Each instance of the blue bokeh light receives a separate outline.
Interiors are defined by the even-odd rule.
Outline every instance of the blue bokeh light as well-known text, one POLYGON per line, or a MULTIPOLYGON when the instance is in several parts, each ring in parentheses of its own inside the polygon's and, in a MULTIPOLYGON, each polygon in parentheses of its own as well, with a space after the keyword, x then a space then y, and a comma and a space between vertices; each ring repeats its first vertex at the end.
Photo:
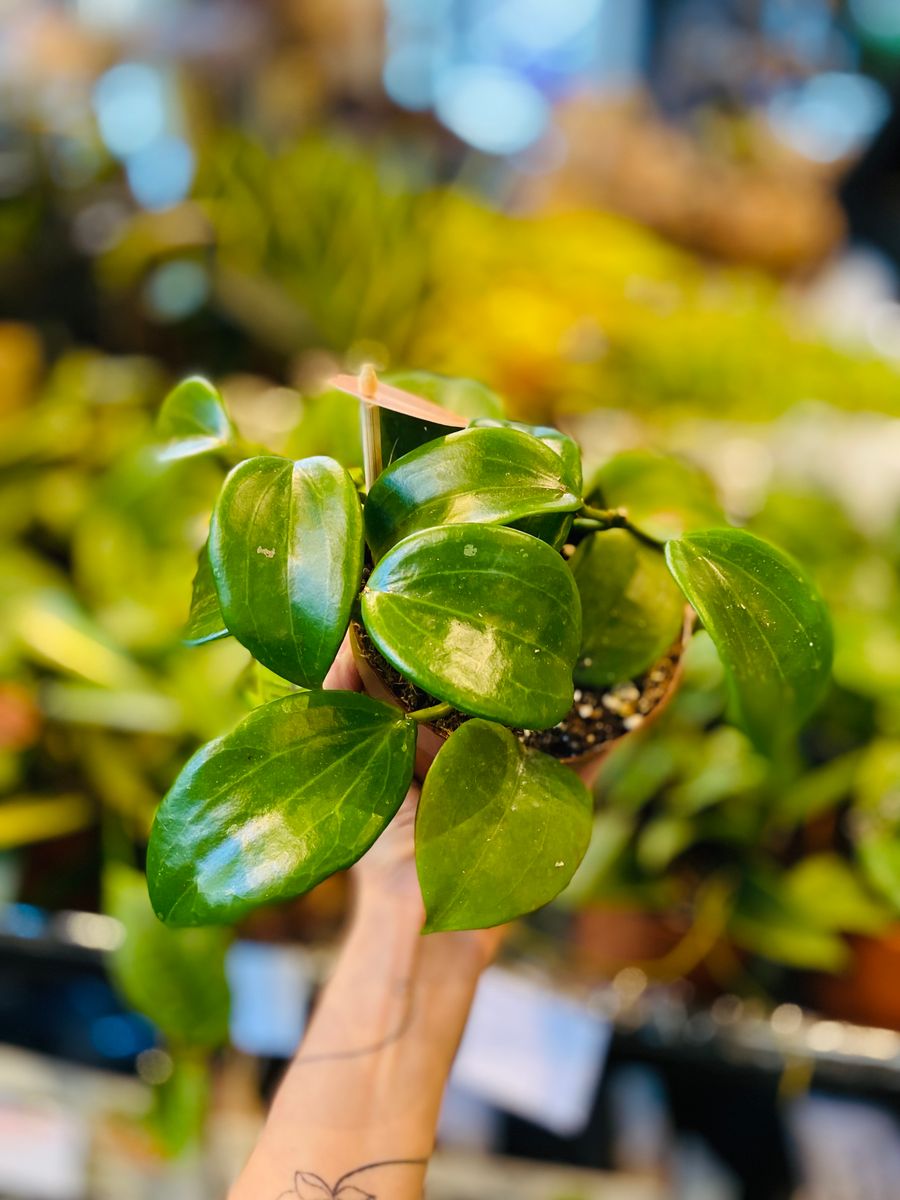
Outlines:
POLYGON ((437 81, 435 109, 439 118, 452 132, 472 146, 489 154, 507 155, 519 152, 536 142, 548 126, 549 106, 540 91, 532 84, 513 71, 494 66, 459 66, 443 71, 437 81))
POLYGON ((195 168, 194 154, 190 146, 180 137, 161 137, 138 152, 129 156, 126 162, 126 173, 131 190, 138 203, 147 209, 160 210, 178 203, 188 196, 193 180, 195 168))
POLYGON ((860 151, 876 134, 889 114, 890 104, 885 90, 875 81, 861 75, 837 72, 828 72, 813 77, 797 87, 791 87, 777 93, 768 104, 768 117, 772 128, 783 141, 808 158, 820 162, 833 162, 860 151))
POLYGON ((145 301, 153 317, 160 322, 172 322, 186 318, 200 309, 209 295, 209 280, 207 272, 201 263, 188 259, 174 259, 157 267, 150 276, 145 286, 145 301))
POLYGON ((128 1014, 111 1014, 96 1018, 90 1025, 90 1037, 92 1046, 101 1057, 113 1060, 129 1059, 152 1044, 152 1039, 143 1022, 134 1015, 128 1014))
POLYGON ((166 99, 164 82, 159 72, 149 65, 136 62, 124 62, 110 69, 98 80, 93 93, 93 104, 103 141, 115 156, 124 157, 144 149, 163 134, 166 124, 166 99))

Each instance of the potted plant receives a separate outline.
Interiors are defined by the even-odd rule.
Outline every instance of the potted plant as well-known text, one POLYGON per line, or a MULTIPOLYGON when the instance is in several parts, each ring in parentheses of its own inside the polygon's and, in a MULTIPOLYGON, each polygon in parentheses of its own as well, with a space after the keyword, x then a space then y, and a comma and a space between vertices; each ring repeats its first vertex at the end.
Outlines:
MULTIPOLYGON (((416 860, 430 931, 489 926, 510 920, 550 901, 566 886, 589 846, 593 822, 592 794, 569 764, 593 756, 655 715, 674 688, 691 605, 716 647, 729 677, 733 716, 765 752, 777 753, 821 698, 830 670, 831 634, 825 607, 799 566, 769 543, 728 525, 704 479, 682 463, 642 453, 618 456, 584 489, 578 446, 558 430, 478 417, 466 425, 432 403, 376 382, 369 371, 357 386, 369 420, 383 408, 405 422, 404 454, 370 465, 365 494, 342 465, 322 456, 295 461, 249 450, 224 481, 197 568, 188 634, 196 642, 232 635, 291 691, 256 708, 233 731, 205 745, 187 764, 160 805, 149 844, 146 873, 156 915, 174 926, 233 922, 260 904, 296 896, 356 861, 391 823, 413 779, 419 730, 437 733, 439 748, 423 783, 416 824, 416 860), (360 663, 378 696, 321 687, 352 622, 360 663)), ((161 415, 171 454, 214 451, 241 458, 241 444, 216 389, 194 378, 172 392, 161 415)))

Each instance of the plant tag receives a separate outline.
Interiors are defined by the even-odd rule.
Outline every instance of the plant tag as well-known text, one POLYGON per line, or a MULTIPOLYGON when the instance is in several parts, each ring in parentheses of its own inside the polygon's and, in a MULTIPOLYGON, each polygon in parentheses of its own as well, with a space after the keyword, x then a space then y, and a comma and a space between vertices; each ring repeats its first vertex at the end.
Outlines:
POLYGON ((292 947, 238 940, 231 946, 226 963, 231 996, 230 1034, 234 1046, 246 1053, 260 1056, 289 1058, 296 1050, 304 1030, 313 985, 306 955, 292 947))
POLYGON ((361 376, 337 375, 329 381, 331 386, 354 396, 359 400, 366 485, 369 489, 382 470, 398 457, 418 445, 466 426, 469 420, 415 394, 377 380, 372 372, 361 376))
POLYGON ((611 1038, 611 1025, 579 1004, 507 970, 492 967, 483 975, 453 1071, 453 1082, 504 1110, 539 1125, 560 1136, 574 1136, 586 1127, 611 1038))

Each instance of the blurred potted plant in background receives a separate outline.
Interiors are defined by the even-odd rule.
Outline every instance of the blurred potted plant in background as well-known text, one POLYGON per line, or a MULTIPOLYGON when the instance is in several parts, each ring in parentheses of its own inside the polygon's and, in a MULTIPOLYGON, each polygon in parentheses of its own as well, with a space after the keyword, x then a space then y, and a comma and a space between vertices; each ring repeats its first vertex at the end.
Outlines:
POLYGON ((760 755, 742 732, 721 724, 725 699, 721 669, 704 634, 694 640, 685 662, 685 683, 662 724, 616 751, 604 765, 597 786, 602 802, 590 853, 564 900, 582 910, 579 952, 588 966, 610 974, 637 961, 651 979, 673 979, 692 974, 703 986, 784 998, 786 981, 777 967, 816 973, 796 982, 788 994, 845 1018, 900 1027, 900 1016, 884 983, 896 974, 896 841, 891 812, 893 750, 900 689, 900 665, 896 658, 898 576, 895 538, 863 536, 834 501, 820 494, 775 491, 753 521, 755 530, 780 542, 810 564, 833 613, 836 641, 835 684, 788 754, 776 761, 760 755))

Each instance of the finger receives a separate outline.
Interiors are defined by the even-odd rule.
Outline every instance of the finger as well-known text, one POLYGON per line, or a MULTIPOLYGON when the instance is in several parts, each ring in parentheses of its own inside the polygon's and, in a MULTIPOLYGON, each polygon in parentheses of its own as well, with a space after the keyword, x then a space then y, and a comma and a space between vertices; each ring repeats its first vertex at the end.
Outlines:
POLYGON ((345 636, 337 655, 323 682, 323 688, 333 690, 339 690, 360 691, 363 686, 353 656, 349 636, 345 636))

